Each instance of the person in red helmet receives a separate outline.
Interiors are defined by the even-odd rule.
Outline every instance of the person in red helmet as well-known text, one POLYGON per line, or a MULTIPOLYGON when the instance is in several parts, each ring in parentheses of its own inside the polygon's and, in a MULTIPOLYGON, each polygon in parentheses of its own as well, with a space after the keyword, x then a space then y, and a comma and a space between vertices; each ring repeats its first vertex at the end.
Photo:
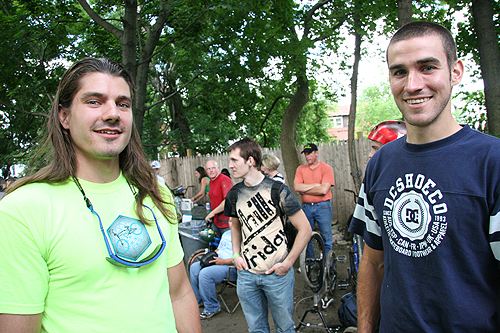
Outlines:
POLYGON ((371 150, 369 156, 370 159, 381 147, 387 143, 397 139, 407 134, 405 123, 402 121, 391 120, 381 122, 374 127, 368 136, 371 141, 371 150))

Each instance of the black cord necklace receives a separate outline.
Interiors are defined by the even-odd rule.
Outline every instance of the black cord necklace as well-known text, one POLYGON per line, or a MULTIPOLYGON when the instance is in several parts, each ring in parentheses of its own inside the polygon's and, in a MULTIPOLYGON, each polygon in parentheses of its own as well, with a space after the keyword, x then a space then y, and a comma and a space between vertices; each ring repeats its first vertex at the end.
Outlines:
MULTIPOLYGON (((147 257, 142 261, 136 262, 125 260, 121 258, 116 254, 112 252, 111 247, 105 233, 100 216, 94 209, 92 204, 90 200, 86 195, 85 191, 76 177, 72 175, 73 180, 82 194, 87 207, 98 219, 101 232, 104 238, 105 243, 109 256, 105 259, 114 265, 115 265, 127 268, 138 268, 145 265, 149 264, 156 260, 162 253, 166 246, 166 241, 162 232, 159 225, 158 221, 154 212, 151 208, 143 204, 143 206, 149 210, 152 214, 154 218, 156 226, 160 236, 161 242, 155 249, 151 255, 147 257)), ((137 193, 128 180, 126 181, 135 197, 137 196, 137 193)), ((142 221, 139 222, 143 225, 142 221)))
MULTIPOLYGON (((93 210, 93 206, 89 198, 87 197, 85 192, 81 184, 78 179, 73 175, 72 174, 72 178, 83 196, 83 198, 86 204, 87 208, 89 208, 92 212, 93 210)), ((126 180, 129 187, 135 198, 137 195, 137 193, 135 189, 133 188, 128 180, 126 180)))

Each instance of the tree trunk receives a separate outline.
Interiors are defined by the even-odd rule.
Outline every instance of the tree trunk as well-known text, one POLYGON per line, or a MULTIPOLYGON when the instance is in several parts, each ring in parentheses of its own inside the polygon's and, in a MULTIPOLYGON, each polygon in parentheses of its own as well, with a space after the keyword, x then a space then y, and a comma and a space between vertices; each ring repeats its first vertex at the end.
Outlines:
POLYGON ((120 40, 122 47, 122 63, 125 68, 136 81, 137 69, 136 59, 137 57, 137 10, 137 0, 124 0, 125 6, 125 13, 122 19, 123 23, 123 33, 121 36, 120 40))
POLYGON ((118 39, 121 43, 122 59, 122 64, 129 72, 135 81, 136 91, 133 109, 134 115, 134 119, 138 132, 142 137, 143 127, 143 122, 147 92, 147 82, 149 70, 149 65, 154 51, 159 42, 159 38, 163 29, 169 13, 165 8, 168 7, 173 0, 166 0, 158 9, 158 16, 153 25, 146 30, 146 37, 144 42, 139 51, 137 48, 138 38, 143 32, 139 32, 137 23, 138 19, 138 4, 137 0, 124 0, 124 14, 122 18, 123 30, 119 29, 100 17, 89 5, 87 1, 83 0, 78 0, 83 8, 95 22, 118 39))
POLYGON ((187 148, 189 148, 189 138, 191 134, 189 124, 185 114, 185 110, 182 99, 179 93, 172 96, 168 101, 168 105, 170 113, 171 119, 171 130, 176 132, 178 153, 182 156, 187 156, 187 148))
POLYGON ((281 129, 280 142, 282 153, 283 163, 288 181, 291 188, 293 191, 293 183, 295 176, 296 170, 299 165, 299 160, 296 148, 295 133, 295 127, 301 111, 309 99, 309 83, 306 77, 305 70, 304 70, 297 80, 297 89, 285 111, 283 116, 281 129))
MULTIPOLYGON (((351 101, 348 126, 348 146, 351 175, 353 179, 356 193, 359 193, 362 181, 361 177, 363 172, 359 168, 356 153, 355 130, 357 99, 357 88, 359 64, 360 60, 361 40, 361 36, 359 32, 355 30, 355 46, 353 70, 351 81, 351 101)), ((358 25, 359 20, 355 16, 355 29, 358 25)))
POLYGON ((472 2, 472 11, 474 19, 474 28, 476 33, 480 62, 480 66, 484 84, 485 101, 487 112, 487 117, 489 134, 500 137, 500 60, 499 43, 495 28, 495 24, 493 20, 493 8, 491 0, 477 0, 472 2))
POLYGON ((398 27, 400 28, 406 24, 412 22, 412 1, 410 0, 398 0, 397 2, 398 14, 398 27))
POLYGON ((140 136, 142 137, 145 109, 146 100, 147 92, 147 83, 148 79, 149 67, 150 61, 141 64, 138 66, 136 66, 136 71, 135 82, 136 90, 133 109, 135 123, 140 136))

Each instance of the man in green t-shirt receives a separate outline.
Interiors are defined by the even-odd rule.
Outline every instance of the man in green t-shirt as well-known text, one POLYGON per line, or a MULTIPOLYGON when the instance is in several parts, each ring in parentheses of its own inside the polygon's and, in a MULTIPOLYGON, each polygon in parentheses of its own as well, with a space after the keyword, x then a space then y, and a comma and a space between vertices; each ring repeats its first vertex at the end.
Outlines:
POLYGON ((140 139, 134 123, 132 110, 134 89, 132 79, 122 66, 108 59, 84 58, 73 64, 62 77, 49 116, 47 127, 47 139, 41 150, 40 160, 50 162, 33 175, 20 179, 9 188, 8 193, 0 203, 0 300, 0 332, 202 332, 197 304, 182 262, 183 254, 178 235, 174 205, 169 190, 157 182, 152 169, 142 149, 140 139))

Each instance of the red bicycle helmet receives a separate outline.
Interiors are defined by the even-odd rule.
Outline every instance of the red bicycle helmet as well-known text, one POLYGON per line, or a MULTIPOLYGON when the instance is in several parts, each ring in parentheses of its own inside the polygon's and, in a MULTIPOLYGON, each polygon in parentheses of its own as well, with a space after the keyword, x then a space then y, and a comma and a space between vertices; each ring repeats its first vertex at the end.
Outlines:
POLYGON ((390 121, 385 121, 381 122, 374 127, 368 136, 368 139, 376 141, 382 143, 383 145, 394 140, 403 136, 407 134, 405 123, 402 121, 398 121, 392 120, 390 121))

